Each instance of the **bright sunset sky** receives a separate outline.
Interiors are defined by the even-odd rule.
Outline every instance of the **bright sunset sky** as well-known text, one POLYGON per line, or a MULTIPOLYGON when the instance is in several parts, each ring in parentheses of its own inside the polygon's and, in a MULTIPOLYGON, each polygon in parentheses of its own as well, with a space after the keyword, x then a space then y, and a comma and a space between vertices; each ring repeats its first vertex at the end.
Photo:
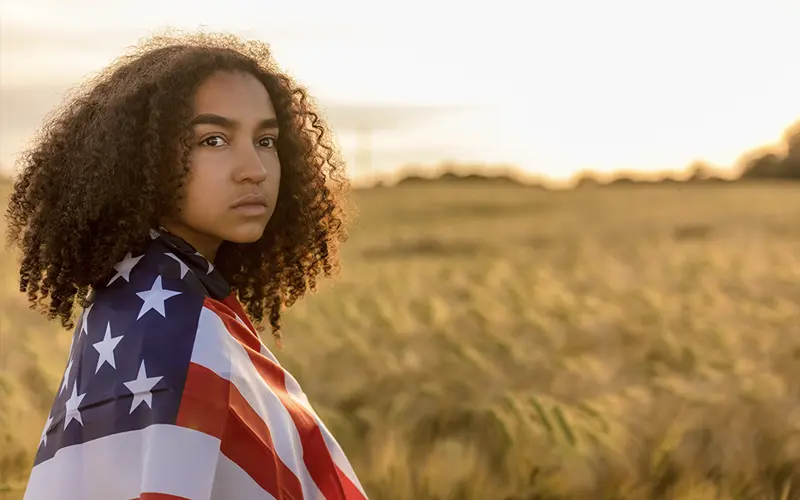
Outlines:
POLYGON ((279 64, 307 86, 325 107, 356 178, 368 167, 355 162, 355 126, 372 127, 372 170, 387 171, 411 162, 434 164, 446 159, 494 163, 511 163, 529 172, 564 179, 581 170, 679 170, 698 158, 726 168, 746 150, 779 140, 782 130, 800 118, 800 69, 797 38, 800 0, 429 0, 380 1, 174 0, 0 0, 0 164, 9 169, 19 151, 64 92, 143 37, 167 27, 230 31, 270 42, 279 64))

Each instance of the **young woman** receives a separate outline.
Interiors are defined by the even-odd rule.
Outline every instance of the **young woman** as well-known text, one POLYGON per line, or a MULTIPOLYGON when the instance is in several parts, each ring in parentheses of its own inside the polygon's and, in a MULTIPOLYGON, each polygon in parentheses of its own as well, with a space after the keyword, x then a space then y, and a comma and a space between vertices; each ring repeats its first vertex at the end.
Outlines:
POLYGON ((258 338, 259 325, 266 321, 278 336, 281 310, 302 296, 321 273, 328 276, 335 267, 337 243, 343 240, 342 211, 337 195, 345 185, 342 163, 304 89, 276 68, 267 46, 219 34, 154 38, 111 66, 72 99, 43 129, 38 141, 23 158, 8 206, 10 238, 21 247, 20 287, 34 305, 44 304, 50 317, 75 330, 64 376, 42 434, 26 492, 25 499, 99 500, 132 499, 362 499, 367 497, 342 449, 311 407, 299 385, 258 338))

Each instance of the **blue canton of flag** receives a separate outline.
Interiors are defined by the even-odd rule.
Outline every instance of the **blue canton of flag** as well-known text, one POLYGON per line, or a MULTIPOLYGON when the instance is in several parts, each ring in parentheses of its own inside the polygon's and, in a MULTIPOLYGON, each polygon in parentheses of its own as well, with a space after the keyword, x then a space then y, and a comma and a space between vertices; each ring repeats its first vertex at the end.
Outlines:
POLYGON ((83 311, 74 334, 66 369, 35 459, 35 465, 53 457, 59 449, 117 433, 142 429, 152 424, 174 422, 179 408, 181 393, 179 389, 184 385, 194 340, 193 334, 203 303, 195 296, 179 292, 186 286, 174 282, 183 271, 179 263, 173 260, 158 262, 156 266, 143 266, 144 272, 130 273, 144 256, 133 257, 129 254, 116 266, 117 272, 102 293, 105 297, 100 308, 93 303, 83 311), (174 272, 159 274, 167 265, 174 267, 174 272), (123 281, 131 286, 113 286, 123 281))

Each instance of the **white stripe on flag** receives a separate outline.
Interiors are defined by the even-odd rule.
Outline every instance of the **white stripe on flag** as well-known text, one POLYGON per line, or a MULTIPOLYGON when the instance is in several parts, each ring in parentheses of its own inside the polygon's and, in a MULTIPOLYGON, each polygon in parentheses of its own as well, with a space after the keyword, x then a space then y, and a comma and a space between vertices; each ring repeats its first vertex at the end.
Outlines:
POLYGON ((163 493, 194 500, 275 500, 273 496, 266 492, 240 467, 219 452, 219 440, 204 433, 176 426, 157 424, 141 430, 116 434, 60 450, 53 459, 42 463, 33 469, 24 500, 128 500, 139 497, 143 493, 163 493))
POLYGON ((176 426, 156 424, 141 430, 131 431, 107 436, 59 450, 53 458, 39 464, 32 469, 24 500, 127 500, 139 497, 142 492, 156 492, 194 499, 210 499, 214 474, 220 454, 218 439, 200 432, 176 426))

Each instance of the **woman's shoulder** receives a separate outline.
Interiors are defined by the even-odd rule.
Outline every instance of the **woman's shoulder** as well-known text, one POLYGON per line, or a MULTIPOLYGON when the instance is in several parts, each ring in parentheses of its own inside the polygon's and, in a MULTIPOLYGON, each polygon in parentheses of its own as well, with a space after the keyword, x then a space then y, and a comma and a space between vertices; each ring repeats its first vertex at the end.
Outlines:
POLYGON ((145 324, 153 327, 163 319, 180 319, 185 317, 186 308, 195 309, 203 302, 207 294, 202 284, 194 274, 184 271, 185 265, 178 257, 172 258, 170 252, 161 252, 151 247, 139 255, 129 252, 114 267, 114 274, 106 284, 93 289, 89 297, 89 304, 84 312, 93 311, 96 316, 107 316, 108 321, 114 320, 127 324, 145 324))
POLYGON ((137 254, 129 252, 114 267, 115 273, 105 285, 93 289, 90 294, 88 306, 80 313, 73 342, 85 343, 85 348, 81 350, 88 357, 97 357, 97 347, 103 348, 105 342, 114 343, 115 352, 136 354, 140 357, 152 357, 152 363, 174 363, 180 358, 188 358, 201 314, 208 295, 201 281, 187 266, 180 257, 151 244, 144 252, 137 254))

